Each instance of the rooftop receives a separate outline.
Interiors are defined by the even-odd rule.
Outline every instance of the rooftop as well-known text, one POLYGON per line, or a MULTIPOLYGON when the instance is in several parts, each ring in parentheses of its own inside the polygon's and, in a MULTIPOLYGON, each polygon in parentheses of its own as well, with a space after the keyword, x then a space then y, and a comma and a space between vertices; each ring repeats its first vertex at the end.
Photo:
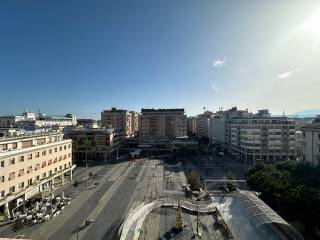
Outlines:
POLYGON ((297 239, 295 240, 303 239, 302 235, 293 227, 282 218, 265 203, 252 192, 248 191, 240 191, 237 193, 224 196, 223 195, 219 196, 217 195, 212 197, 212 201, 219 211, 235 238, 241 240, 254 240, 283 239, 297 239))

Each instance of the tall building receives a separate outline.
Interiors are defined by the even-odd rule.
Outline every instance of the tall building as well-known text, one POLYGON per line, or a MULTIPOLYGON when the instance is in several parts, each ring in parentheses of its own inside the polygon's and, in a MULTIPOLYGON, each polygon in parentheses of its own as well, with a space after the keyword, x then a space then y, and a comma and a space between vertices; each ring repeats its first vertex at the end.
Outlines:
POLYGON ((303 137, 302 139, 303 147, 303 160, 313 166, 318 166, 320 163, 320 116, 318 116, 314 121, 313 123, 305 126, 301 128, 303 137))
POLYGON ((72 163, 72 140, 63 139, 63 133, 47 133, 43 134, 23 135, 16 137, 0 137, 0 218, 8 217, 12 216, 12 210, 18 203, 42 194, 43 192, 50 191, 57 185, 63 185, 66 179, 72 180, 72 172, 75 167, 72 163))
POLYGON ((289 159, 295 159, 296 155, 296 138, 295 121, 287 118, 288 117, 272 117, 267 110, 262 110, 255 114, 242 113, 238 116, 228 117, 226 121, 226 136, 227 148, 231 153, 239 158, 249 162, 265 161, 270 162, 289 159))
POLYGON ((121 131, 126 137, 130 137, 135 135, 137 133, 138 125, 137 127, 138 122, 138 118, 137 113, 131 111, 120 109, 114 107, 109 110, 105 110, 101 112, 101 127, 113 128, 117 131, 121 131))
POLYGON ((187 120, 187 131, 188 135, 191 135, 196 134, 196 118, 194 117, 188 117, 187 120))
POLYGON ((213 115, 213 113, 209 111, 205 111, 204 113, 197 116, 196 121, 196 132, 198 136, 199 137, 203 137, 208 138, 209 136, 209 120, 213 115))
POLYGON ((183 137, 187 135, 187 118, 185 114, 184 109, 142 109, 141 112, 140 125, 141 123, 140 130, 140 137, 145 138, 154 138, 163 137, 174 138, 183 137))

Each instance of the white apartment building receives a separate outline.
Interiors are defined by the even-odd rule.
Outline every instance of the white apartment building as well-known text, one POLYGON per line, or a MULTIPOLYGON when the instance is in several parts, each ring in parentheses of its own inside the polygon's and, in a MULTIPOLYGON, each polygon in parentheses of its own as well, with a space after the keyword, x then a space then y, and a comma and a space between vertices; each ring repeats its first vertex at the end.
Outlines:
POLYGON ((185 114, 183 107, 182 109, 141 109, 140 128, 140 138, 159 138, 163 137, 172 138, 184 137, 187 136, 187 118, 185 114))
POLYGON ((303 160, 308 163, 312 166, 318 166, 320 163, 320 117, 318 117, 313 124, 308 125, 301 128, 303 137, 302 141, 303 147, 303 160))
POLYGON ((72 180, 72 172, 75 167, 72 163, 72 140, 63 139, 63 133, 47 133, 45 134, 22 135, 17 137, 6 137, 0 138, 0 219, 4 219, 5 217, 12 216, 12 211, 17 205, 17 203, 37 196, 41 196, 43 192, 51 191, 55 186, 64 184, 65 179, 72 180))
POLYGON ((213 113, 209 111, 207 111, 202 114, 198 115, 196 119, 196 134, 200 137, 204 137, 209 138, 209 120, 213 115, 213 113))
POLYGON ((137 113, 131 111, 131 112, 113 107, 109 110, 105 110, 101 112, 101 127, 104 127, 113 128, 117 131, 123 132, 123 133, 126 137, 130 137, 135 135, 137 132, 138 126, 138 117, 137 113))
POLYGON ((64 116, 47 116, 44 114, 37 114, 25 111, 21 116, 16 115, 6 116, 0 116, 0 127, 18 127, 24 131, 39 132, 55 130, 61 130, 67 126, 73 126, 77 125, 77 121, 76 117, 72 114, 67 114, 64 116))
POLYGON ((255 162, 260 161, 273 162, 281 160, 295 159, 296 155, 296 138, 295 121, 287 118, 288 117, 271 117, 267 110, 263 110, 256 114, 250 116, 244 117, 228 118, 226 124, 226 138, 228 150, 234 155, 248 162, 255 162))

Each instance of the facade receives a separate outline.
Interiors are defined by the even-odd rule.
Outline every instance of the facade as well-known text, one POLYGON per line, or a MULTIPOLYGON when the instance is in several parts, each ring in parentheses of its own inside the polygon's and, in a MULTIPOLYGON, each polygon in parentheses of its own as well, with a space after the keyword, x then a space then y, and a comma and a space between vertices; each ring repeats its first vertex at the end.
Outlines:
POLYGON ((5 217, 12 216, 12 209, 17 206, 17 202, 26 200, 47 191, 51 191, 57 184, 62 185, 66 178, 72 179, 72 172, 75 167, 72 162, 72 140, 63 139, 63 133, 48 133, 44 134, 23 135, 16 137, 6 137, 0 138, 0 217, 5 217))
POLYGON ((61 130, 67 126, 73 126, 77 124, 77 118, 72 114, 67 114, 64 116, 47 116, 43 114, 37 114, 25 111, 21 116, 11 115, 13 116, 0 116, 0 127, 18 127, 24 131, 31 132, 42 132, 47 131, 49 132, 53 130, 61 130))
POLYGON ((203 137, 208 138, 209 136, 209 120, 213 115, 213 113, 209 111, 207 111, 202 114, 198 115, 196 119, 196 132, 198 136, 199 137, 203 137))
POLYGON ((191 135, 196 134, 196 118, 194 117, 188 117, 187 120, 187 131, 188 135, 191 135))
POLYGON ((174 138, 183 137, 187 135, 187 118, 185 114, 184 109, 141 109, 140 125, 141 123, 140 130, 140 138, 160 138, 164 137, 169 138, 174 138))
POLYGON ((9 116, 0 116, 0 127, 4 128, 15 127, 16 127, 18 122, 24 120, 23 116, 16 116, 13 115, 9 116))
POLYGON ((100 127, 98 121, 93 119, 78 119, 77 122, 77 126, 79 126, 85 128, 98 128, 100 127))
POLYGON ((124 138, 122 132, 115 132, 114 129, 98 128, 97 129, 91 128, 77 128, 73 129, 68 129, 64 137, 68 139, 72 139, 73 143, 73 155, 75 160, 77 164, 82 164, 89 163, 92 161, 106 161, 117 155, 117 151, 120 146, 122 146, 124 138))
POLYGON ((226 144, 225 132, 226 118, 222 116, 214 116, 209 119, 209 139, 211 143, 218 143, 224 145, 226 144))
POLYGON ((130 127, 131 125, 131 131, 130 129, 131 133, 129 133, 133 136, 134 136, 138 133, 139 127, 139 114, 137 112, 131 111, 130 112, 131 122, 130 127))
POLYGON ((312 124, 305 126, 301 128, 303 137, 302 139, 303 149, 303 160, 308 163, 312 166, 318 166, 320 163, 320 117, 318 117, 312 124))
POLYGON ((114 108, 109 109, 111 110, 104 110, 101 114, 101 127, 113 128, 117 131, 123 132, 123 133, 126 137, 130 137, 135 135, 137 132, 138 126, 138 116, 136 112, 130 112, 126 110, 114 108))
POLYGON ((248 162, 265 161, 272 162, 281 160, 294 159, 296 158, 296 138, 295 121, 287 118, 288 117, 271 117, 267 110, 257 112, 259 114, 251 114, 241 117, 227 118, 226 125, 226 139, 228 151, 239 158, 248 162))

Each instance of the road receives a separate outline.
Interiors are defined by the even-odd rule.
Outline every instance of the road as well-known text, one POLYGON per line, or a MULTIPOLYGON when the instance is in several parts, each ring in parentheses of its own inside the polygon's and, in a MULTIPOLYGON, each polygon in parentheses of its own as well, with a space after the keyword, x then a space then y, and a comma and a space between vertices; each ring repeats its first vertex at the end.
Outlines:
MULTIPOLYGON (((161 197, 166 197, 172 195, 182 195, 181 186, 187 182, 185 176, 190 168, 197 171, 204 176, 208 173, 208 169, 210 169, 210 177, 217 178, 225 176, 230 170, 238 177, 242 177, 245 170, 242 165, 238 165, 227 157, 223 157, 216 161, 211 161, 202 157, 197 165, 189 162, 185 165, 173 166, 167 165, 158 159, 140 159, 135 162, 130 164, 126 161, 100 166, 90 167, 87 172, 92 172, 97 174, 97 178, 89 181, 89 188, 86 189, 86 168, 76 168, 73 181, 56 190, 57 194, 62 190, 72 198, 71 204, 64 209, 61 214, 50 220, 49 222, 26 227, 19 232, 27 238, 37 240, 42 240, 46 239, 53 240, 69 239, 73 240, 78 239, 88 240, 93 239, 115 239, 119 228, 130 210, 152 201, 161 197), (84 224, 87 219, 94 221, 88 226, 77 233, 73 231, 84 224), (78 188, 79 192, 75 194, 75 190, 72 184, 77 179, 80 183, 78 188), (96 186, 94 183, 100 183, 96 186)), ((156 236, 163 235, 172 224, 172 219, 160 213, 160 217, 155 217, 152 223, 153 229, 150 229, 156 236)), ((0 237, 14 237, 18 234, 13 232, 10 226, 0 227, 0 237)))
MULTIPOLYGON (((45 239, 53 240, 70 239, 113 239, 118 232, 118 229, 131 207, 136 206, 144 202, 148 202, 157 198, 162 194, 163 182, 163 165, 157 165, 161 162, 157 160, 140 159, 135 163, 122 162, 103 166, 95 166, 88 170, 98 175, 96 179, 90 181, 89 188, 87 191, 85 182, 86 176, 84 168, 77 168, 73 179, 81 182, 78 188, 80 192, 75 195, 72 181, 56 191, 59 192, 62 190, 73 198, 70 205, 66 207, 61 214, 46 223, 26 227, 19 232, 27 238, 36 240, 45 239), (86 222, 87 218, 94 222, 77 234, 73 231, 86 222), (94 185, 95 182, 99 182, 98 186, 94 185)), ((10 226, 0 227, 0 237, 14 237, 18 234, 13 232, 10 226)))

